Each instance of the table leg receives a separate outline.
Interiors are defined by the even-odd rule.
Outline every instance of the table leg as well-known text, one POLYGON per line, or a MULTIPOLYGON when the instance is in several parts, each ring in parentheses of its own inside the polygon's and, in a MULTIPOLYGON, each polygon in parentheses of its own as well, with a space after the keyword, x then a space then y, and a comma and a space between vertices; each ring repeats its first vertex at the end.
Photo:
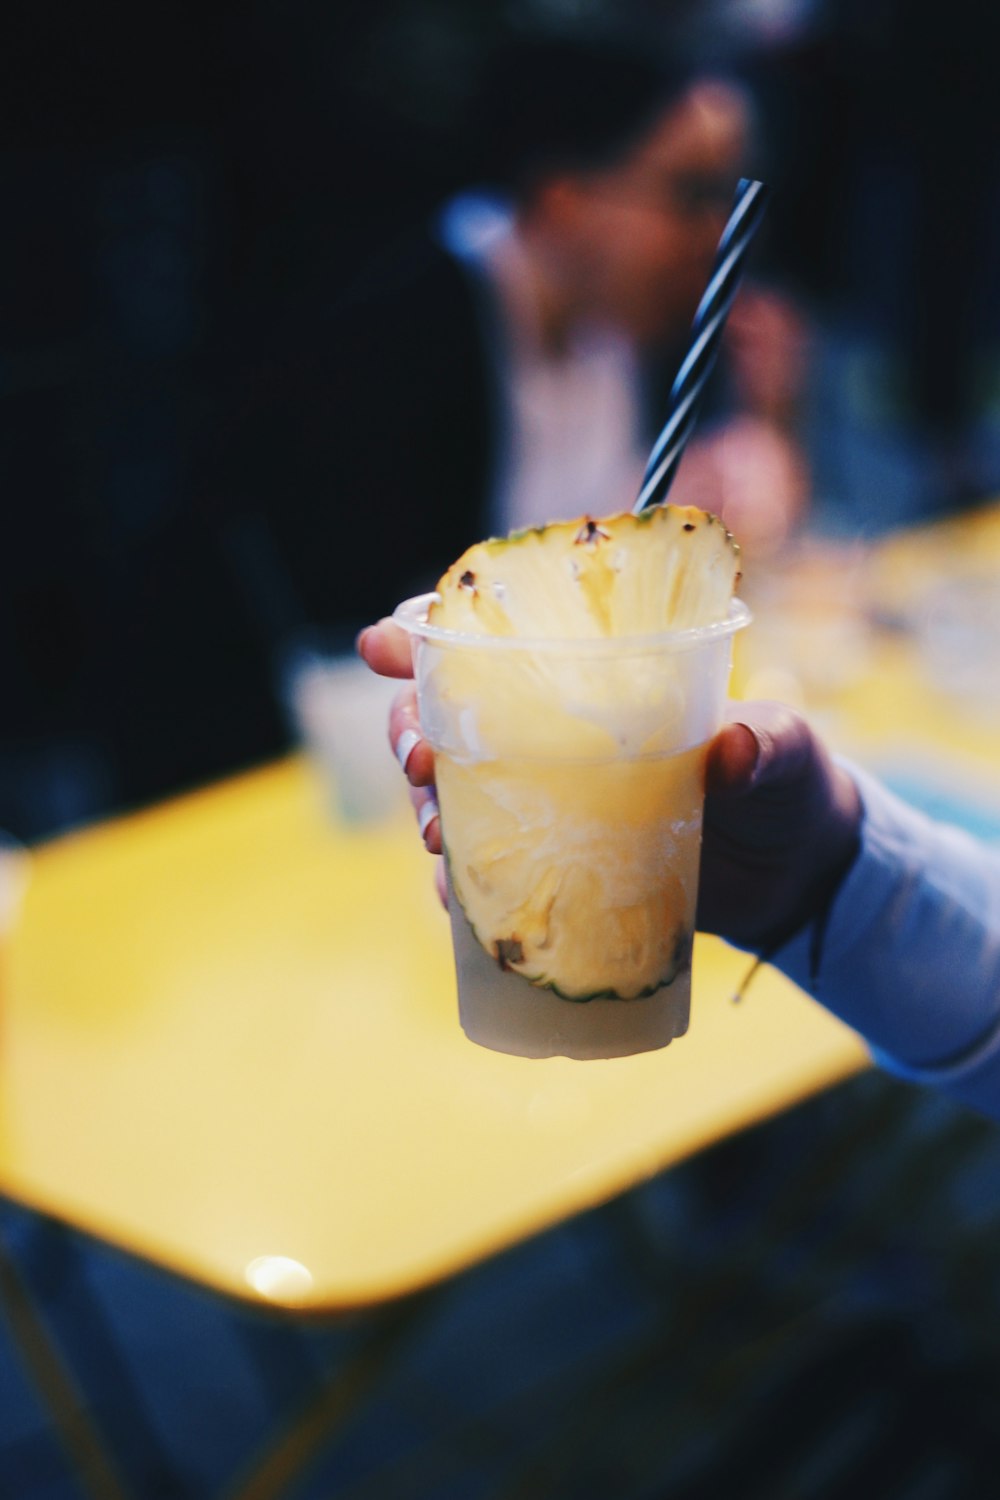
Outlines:
POLYGON ((387 1371, 393 1356, 400 1350, 411 1329, 428 1315, 437 1298, 434 1291, 418 1293, 369 1315, 370 1326, 353 1356, 339 1369, 330 1383, 309 1401, 304 1410, 228 1490, 224 1500, 281 1500, 324 1448, 343 1429, 387 1371))
POLYGON ((94 1500, 129 1500, 129 1494, 97 1429, 88 1416, 85 1403, 69 1369, 47 1331, 13 1257, 0 1236, 0 1306, 25 1369, 53 1423, 53 1427, 82 1490, 94 1500))

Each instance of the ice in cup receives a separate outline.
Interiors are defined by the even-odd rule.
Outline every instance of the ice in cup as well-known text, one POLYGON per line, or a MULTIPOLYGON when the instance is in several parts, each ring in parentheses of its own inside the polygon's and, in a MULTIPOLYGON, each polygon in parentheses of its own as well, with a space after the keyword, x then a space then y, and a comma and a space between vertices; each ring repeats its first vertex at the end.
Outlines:
MULTIPOLYGON (((519 1056, 611 1057, 662 1047, 687 1030, 707 745, 722 721, 733 634, 750 619, 744 604, 732 598, 737 552, 719 522, 692 508, 663 507, 662 522, 623 516, 607 522, 564 523, 526 535, 539 556, 505 558, 504 543, 480 544, 496 552, 465 554, 458 588, 481 593, 450 610, 433 594, 402 603, 394 616, 411 635, 422 727, 432 747, 446 861, 462 1028, 474 1042, 519 1056), (521 609, 517 603, 527 584, 540 587, 547 576, 548 597, 521 609), (688 573, 690 567, 716 567, 703 599, 688 573), (675 596, 646 604, 628 592, 661 588, 675 596), (677 545, 684 565, 665 575, 661 563, 677 545), (529 630, 550 620, 551 634, 516 634, 527 612, 529 630), (714 525, 719 530, 707 545, 692 536, 714 525), (635 619, 648 618, 656 627, 633 633, 635 619), (611 633, 616 610, 626 634, 611 633), (687 623, 706 611, 717 616, 700 624, 687 623)), ((446 574, 441 593, 456 588, 456 578, 446 574)))

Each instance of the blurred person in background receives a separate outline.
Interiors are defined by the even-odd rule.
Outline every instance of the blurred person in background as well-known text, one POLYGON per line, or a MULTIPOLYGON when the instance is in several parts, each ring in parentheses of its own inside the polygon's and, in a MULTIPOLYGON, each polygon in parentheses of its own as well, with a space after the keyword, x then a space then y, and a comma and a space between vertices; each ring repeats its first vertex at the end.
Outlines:
MULTIPOLYGON (((481 95, 477 127, 489 189, 462 193, 443 206, 434 223, 386 250, 347 291, 331 290, 329 311, 317 313, 312 350, 287 362, 242 413, 226 440, 218 485, 221 534, 250 610, 276 646, 308 626, 366 619, 433 582, 466 545, 481 536, 561 517, 630 508, 676 372, 751 143, 751 108, 744 90, 729 79, 700 75, 649 48, 601 36, 517 37, 494 55, 481 95)), ((781 538, 805 506, 806 470, 794 436, 794 410, 806 339, 801 318, 777 293, 745 288, 732 315, 727 363, 673 496, 722 509, 747 546, 781 538)))

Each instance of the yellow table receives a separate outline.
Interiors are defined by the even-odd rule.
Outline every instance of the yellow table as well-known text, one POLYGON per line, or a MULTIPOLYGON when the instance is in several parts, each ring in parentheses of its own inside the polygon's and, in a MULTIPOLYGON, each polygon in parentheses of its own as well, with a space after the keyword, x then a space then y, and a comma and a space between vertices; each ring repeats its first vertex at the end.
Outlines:
POLYGON ((332 824, 310 767, 293 759, 148 811, 54 841, 35 852, 22 917, 3 948, 0 1056, 0 1192, 220 1291, 252 1301, 325 1312, 363 1307, 412 1292, 616 1193, 673 1162, 862 1068, 866 1055, 855 1037, 775 973, 762 970, 739 1005, 731 1001, 750 961, 717 941, 699 938, 691 1031, 663 1052, 607 1062, 527 1061, 488 1052, 467 1042, 458 1027, 448 931, 408 809, 380 830, 356 832, 332 824))

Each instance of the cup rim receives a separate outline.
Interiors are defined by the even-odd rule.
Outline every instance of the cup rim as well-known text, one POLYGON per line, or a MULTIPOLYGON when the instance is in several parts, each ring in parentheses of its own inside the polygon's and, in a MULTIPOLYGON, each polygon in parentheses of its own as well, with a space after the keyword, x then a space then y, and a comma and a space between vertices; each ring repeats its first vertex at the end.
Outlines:
POLYGON ((393 612, 392 619, 412 637, 432 641, 440 645, 491 651, 514 651, 573 655, 614 656, 643 652, 692 650, 730 637, 751 623, 752 613, 744 601, 733 596, 726 618, 703 626, 624 637, 538 638, 476 634, 433 625, 427 619, 428 608, 441 596, 433 591, 402 601, 393 612))

